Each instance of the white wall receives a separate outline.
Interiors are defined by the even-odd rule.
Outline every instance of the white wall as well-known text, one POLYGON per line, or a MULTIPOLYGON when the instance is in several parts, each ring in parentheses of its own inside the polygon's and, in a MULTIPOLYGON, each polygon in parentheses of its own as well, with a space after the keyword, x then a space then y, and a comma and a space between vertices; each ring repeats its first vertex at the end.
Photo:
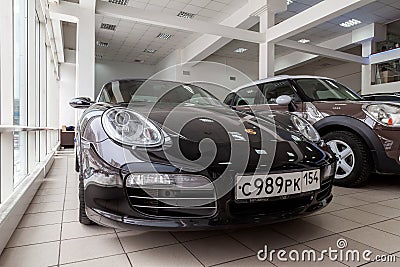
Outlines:
POLYGON ((69 101, 76 96, 76 65, 67 63, 60 65, 60 79, 59 83, 60 91, 59 117, 59 128, 63 125, 72 126, 76 125, 75 116, 75 110, 69 105, 69 101))
POLYGON ((95 96, 97 97, 98 94, 103 85, 109 81, 114 79, 131 78, 148 78, 154 74, 155 70, 155 66, 137 63, 132 63, 109 61, 100 60, 96 61, 95 68, 95 96))

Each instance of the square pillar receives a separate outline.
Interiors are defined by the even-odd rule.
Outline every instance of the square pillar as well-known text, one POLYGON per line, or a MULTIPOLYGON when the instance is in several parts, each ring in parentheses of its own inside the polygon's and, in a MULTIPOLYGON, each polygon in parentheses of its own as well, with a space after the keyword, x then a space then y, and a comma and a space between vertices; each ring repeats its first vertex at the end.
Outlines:
MULTIPOLYGON (((275 54, 275 44, 272 42, 267 42, 259 44, 259 79, 263 79, 265 78, 274 76, 275 54)), ((266 33, 267 29, 275 24, 275 14, 268 11, 260 15, 260 32, 266 33)))
MULTIPOLYGON (((362 65, 361 68, 361 94, 363 94, 369 92, 369 88, 371 87, 372 77, 372 66, 373 65, 370 64, 366 65, 362 65)), ((362 56, 365 57, 369 57, 372 53, 372 47, 373 43, 371 39, 365 41, 361 43, 362 45, 362 56)))

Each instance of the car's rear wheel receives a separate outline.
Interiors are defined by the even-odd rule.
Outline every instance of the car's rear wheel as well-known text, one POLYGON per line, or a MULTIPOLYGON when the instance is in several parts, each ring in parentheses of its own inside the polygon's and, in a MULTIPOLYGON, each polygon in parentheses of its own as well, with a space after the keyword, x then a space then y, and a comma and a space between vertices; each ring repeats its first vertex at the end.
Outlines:
POLYGON ((84 195, 84 183, 80 173, 79 184, 79 222, 82 224, 86 225, 90 225, 95 224, 89 218, 86 213, 86 207, 84 195))
POLYGON ((354 133, 346 131, 337 131, 326 134, 323 138, 337 156, 338 160, 334 184, 336 185, 348 187, 356 187, 365 184, 369 177, 372 169, 371 165, 370 156, 367 148, 362 139, 354 133))

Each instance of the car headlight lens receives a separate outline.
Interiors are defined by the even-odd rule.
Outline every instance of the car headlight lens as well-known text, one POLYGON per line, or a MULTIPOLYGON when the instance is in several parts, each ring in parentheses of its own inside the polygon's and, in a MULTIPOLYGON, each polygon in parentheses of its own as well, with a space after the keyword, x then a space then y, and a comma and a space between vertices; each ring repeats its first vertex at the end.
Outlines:
POLYGON ((292 115, 291 119, 293 124, 304 137, 310 141, 317 143, 318 142, 321 140, 320 136, 316 129, 307 121, 295 115, 292 115))
POLYGON ((125 108, 112 108, 103 113, 102 120, 102 124, 107 135, 111 138, 123 144, 131 146, 148 147, 153 147, 161 145, 164 139, 162 134, 158 128, 150 121, 141 115, 125 108))
POLYGON ((380 123, 386 126, 393 127, 400 127, 400 107, 388 104, 371 104, 373 105, 368 105, 364 110, 365 112, 375 120, 380 123))

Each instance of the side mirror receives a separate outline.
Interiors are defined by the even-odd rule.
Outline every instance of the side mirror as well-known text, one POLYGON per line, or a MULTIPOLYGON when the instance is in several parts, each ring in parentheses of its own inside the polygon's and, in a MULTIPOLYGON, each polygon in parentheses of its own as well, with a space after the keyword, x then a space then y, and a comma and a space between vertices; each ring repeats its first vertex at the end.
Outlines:
POLYGON ((91 106, 94 102, 92 102, 90 98, 86 97, 80 97, 72 99, 69 103, 71 107, 79 109, 85 109, 91 106))
POLYGON ((293 112, 297 111, 297 107, 293 100, 290 96, 286 95, 281 95, 283 96, 279 96, 276 100, 276 103, 281 106, 288 106, 288 110, 289 112, 293 112))

